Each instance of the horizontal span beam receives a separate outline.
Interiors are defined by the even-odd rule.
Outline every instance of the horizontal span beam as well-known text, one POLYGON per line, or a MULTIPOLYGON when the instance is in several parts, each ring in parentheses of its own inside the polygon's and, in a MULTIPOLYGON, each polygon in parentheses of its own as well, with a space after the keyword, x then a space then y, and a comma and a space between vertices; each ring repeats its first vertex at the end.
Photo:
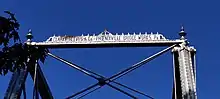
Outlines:
POLYGON ((185 41, 183 40, 171 40, 173 41, 169 40, 171 41, 157 41, 141 42, 104 42, 88 43, 55 43, 39 42, 30 42, 32 43, 26 42, 27 45, 36 46, 43 46, 49 48, 97 48, 114 47, 151 47, 166 46, 170 46, 175 44, 179 44, 185 41))

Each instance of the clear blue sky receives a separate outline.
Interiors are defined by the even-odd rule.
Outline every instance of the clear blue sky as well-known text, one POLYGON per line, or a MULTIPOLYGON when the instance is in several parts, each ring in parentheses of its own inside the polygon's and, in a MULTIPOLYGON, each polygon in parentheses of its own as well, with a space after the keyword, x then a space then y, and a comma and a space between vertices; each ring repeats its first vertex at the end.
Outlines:
MULTIPOLYGON (((33 29, 34 41, 43 41, 54 34, 61 35, 78 35, 90 33, 97 33, 101 32, 106 28, 111 32, 161 32, 168 38, 178 38, 178 33, 180 28, 180 24, 184 23, 186 32, 188 33, 187 37, 190 42, 197 50, 197 83, 198 99, 220 99, 219 92, 220 87, 219 70, 220 70, 219 57, 220 45, 219 47, 220 25, 220 20, 219 5, 220 1, 216 0, 186 0, 182 1, 178 0, 135 0, 137 1, 131 0, 39 0, 35 1, 25 0, 0 0, 0 15, 5 15, 2 11, 7 10, 14 12, 21 25, 20 32, 23 41, 25 41, 24 34, 25 36, 29 28, 33 29)), ((54 54, 59 55, 66 59, 104 75, 108 77, 117 72, 137 62, 162 49, 163 48, 117 48, 113 49, 109 48, 103 49, 90 49, 63 49, 51 50, 54 54)), ((156 99, 171 99, 172 83, 172 57, 170 51, 141 68, 118 80, 120 82, 151 95, 156 99)), ((74 93, 96 82, 95 80, 75 70, 70 68, 66 65, 53 59, 48 56, 46 63, 41 66, 43 70, 53 94, 56 99, 61 99, 74 93)), ((84 98, 87 99, 129 99, 124 94, 120 93, 109 87, 106 86, 84 98)), ((8 85, 11 76, 10 74, 0 77, 0 98, 2 98, 8 85)), ((27 89, 28 99, 31 99, 33 83, 29 76, 26 83, 27 89)))

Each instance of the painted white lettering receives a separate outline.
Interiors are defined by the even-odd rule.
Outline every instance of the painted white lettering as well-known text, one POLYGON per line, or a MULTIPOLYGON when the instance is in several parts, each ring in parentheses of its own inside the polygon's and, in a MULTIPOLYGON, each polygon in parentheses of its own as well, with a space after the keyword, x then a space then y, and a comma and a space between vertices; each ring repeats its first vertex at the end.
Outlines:
POLYGON ((125 34, 120 35, 116 34, 116 35, 109 34, 105 34, 94 36, 96 35, 88 36, 90 35, 84 36, 53 36, 48 38, 45 42, 56 43, 62 43, 60 42, 65 43, 65 42, 72 43, 81 43, 102 42, 146 42, 152 40, 166 40, 166 38, 161 34, 151 34, 153 33, 149 34, 141 34, 141 33, 137 35, 136 34, 132 34, 124 35, 125 34))

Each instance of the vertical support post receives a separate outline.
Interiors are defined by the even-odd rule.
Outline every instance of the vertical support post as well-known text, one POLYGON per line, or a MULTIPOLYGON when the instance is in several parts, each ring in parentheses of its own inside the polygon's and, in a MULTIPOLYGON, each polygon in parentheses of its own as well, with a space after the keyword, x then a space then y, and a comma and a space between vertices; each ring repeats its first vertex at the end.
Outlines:
MULTIPOLYGON (((40 94, 42 99, 53 99, 53 97, 48 85, 45 77, 44 76, 44 75, 40 67, 41 66, 36 66, 38 67, 35 69, 33 69, 33 66, 29 66, 29 72, 34 82, 34 78, 35 74, 38 74, 37 78, 35 78, 39 81, 36 82, 36 84, 38 88, 37 89, 39 90, 37 90, 40 94), (37 71, 36 71, 38 73, 34 73, 36 72, 34 71, 32 71, 37 69, 37 71)), ((27 45, 29 42, 29 45, 32 41, 31 39, 33 38, 32 33, 32 32, 30 29, 29 32, 26 37, 27 37, 27 43, 26 41, 27 45)), ((39 65, 38 62, 37 65, 39 65)), ((37 60, 32 60, 35 61, 37 60)), ((33 63, 35 63, 34 61, 33 63)))
MULTIPOLYGON (((29 64, 25 69, 21 69, 16 71, 17 72, 14 72, 11 79, 9 83, 9 85, 5 95, 4 99, 20 99, 21 94, 23 85, 25 82, 28 74, 29 72, 33 80, 34 76, 34 74, 33 67, 35 67, 30 65, 32 64, 29 64)), ((38 65, 37 70, 37 75, 38 73, 37 79, 39 80, 37 85, 39 85, 38 88, 39 88, 38 92, 40 93, 42 99, 53 99, 53 97, 46 80, 40 67, 38 65)), ((29 32, 26 37, 27 37, 27 42, 25 43, 31 43, 31 42, 32 37, 33 39, 32 32, 30 29, 29 32)), ((35 61, 34 59, 28 58, 28 60, 27 60, 29 63, 35 63, 35 61)))
MULTIPOLYGON (((37 68, 37 72, 38 76, 37 77, 38 81, 36 83, 38 86, 38 91, 42 99, 54 99, 52 95, 51 91, 49 87, 45 77, 44 76, 43 72, 40 67, 39 65, 37 68)), ((29 72, 33 80, 34 80, 34 71, 32 68, 29 72)))
POLYGON ((18 70, 12 74, 11 81, 10 79, 9 85, 6 92, 4 99, 20 99, 21 94, 22 90, 22 86, 24 82, 25 83, 28 73, 27 68, 19 70, 18 70))
POLYGON ((179 45, 181 46, 180 47, 176 47, 172 50, 174 58, 174 85, 175 89, 173 93, 175 94, 173 98, 176 99, 197 99, 196 90, 195 76, 195 72, 194 68, 196 66, 192 63, 195 63, 195 59, 194 61, 192 61, 192 57, 195 57, 192 54, 192 52, 195 52, 195 49, 192 47, 186 46, 186 44, 184 43, 179 45))
POLYGON ((173 90, 173 98, 171 99, 182 99, 181 83, 180 75, 179 64, 178 58, 179 56, 177 50, 178 47, 174 47, 173 51, 172 49, 173 59, 173 76, 174 74, 173 78, 174 76, 173 81, 174 81, 173 84, 174 82, 173 87, 174 87, 173 90))
POLYGON ((176 70, 175 65, 175 61, 174 63, 175 59, 174 54, 173 55, 173 86, 172 99, 177 99, 177 95, 176 86, 176 75, 175 68, 176 70))
POLYGON ((194 84, 195 95, 197 99, 196 86, 196 49, 194 47, 190 47, 190 51, 192 62, 192 69, 194 77, 195 81, 194 79, 195 85, 194 84))

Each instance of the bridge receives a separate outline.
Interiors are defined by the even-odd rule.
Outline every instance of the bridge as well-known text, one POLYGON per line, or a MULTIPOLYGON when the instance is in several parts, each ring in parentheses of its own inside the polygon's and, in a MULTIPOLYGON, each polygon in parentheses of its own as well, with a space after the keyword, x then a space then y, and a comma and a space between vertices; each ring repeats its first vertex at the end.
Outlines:
MULTIPOLYGON (((63 48, 89 48, 122 47, 162 47, 166 46, 167 48, 127 68, 115 74, 110 77, 106 77, 97 73, 91 71, 83 67, 79 66, 49 52, 47 55, 57 60, 62 62, 79 71, 97 80, 97 83, 68 97, 65 99, 75 98, 75 97, 84 93, 79 99, 94 91, 99 89, 105 85, 109 86, 114 89, 125 94, 126 95, 131 98, 137 99, 139 98, 111 84, 114 83, 135 92, 144 96, 147 98, 153 99, 154 98, 144 93, 129 87, 125 85, 115 81, 117 79, 131 72, 163 54, 168 51, 171 51, 173 56, 173 70, 174 74, 173 89, 173 94, 172 99, 197 99, 196 86, 196 56, 195 58, 196 53, 196 49, 192 46, 190 46, 188 41, 186 38, 186 34, 184 30, 183 25, 179 34, 180 38, 174 39, 169 39, 160 33, 156 32, 157 33, 149 32, 151 33, 144 32, 146 33, 112 33, 106 30, 98 34, 89 34, 78 36, 66 36, 68 35, 60 36, 55 35, 50 37, 46 40, 41 42, 36 42, 32 41, 32 35, 30 30, 27 36, 27 40, 25 43, 29 46, 37 46, 35 47, 42 46, 50 49, 63 48), (84 92, 89 91, 88 94, 84 92)), ((52 99, 54 98, 52 94, 42 71, 39 64, 35 64, 31 70, 25 69, 21 70, 21 72, 15 72, 12 76, 7 90, 4 99, 19 99, 23 90, 25 87, 24 83, 27 77, 28 73, 30 74, 34 82, 36 90, 36 94, 38 94, 38 91, 42 99, 52 99)), ((35 60, 27 60, 30 61, 37 61, 35 60)))

